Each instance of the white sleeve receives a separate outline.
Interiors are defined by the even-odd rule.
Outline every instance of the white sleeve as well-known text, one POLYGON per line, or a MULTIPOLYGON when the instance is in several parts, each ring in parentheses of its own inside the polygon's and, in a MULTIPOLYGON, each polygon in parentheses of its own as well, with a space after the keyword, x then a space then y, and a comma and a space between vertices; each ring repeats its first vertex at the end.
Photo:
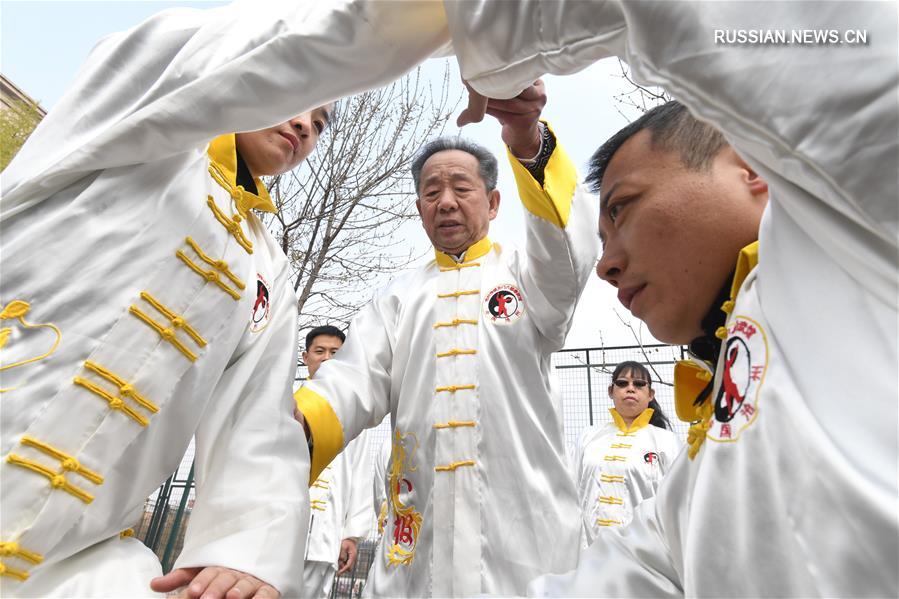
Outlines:
POLYGON ((700 117, 722 130, 738 153, 761 172, 771 185, 786 193, 780 196, 796 220, 815 232, 833 220, 844 221, 823 250, 882 301, 895 305, 895 260, 899 227, 897 166, 899 162, 898 119, 895 89, 899 84, 895 2, 850 3, 774 1, 765 3, 763 12, 752 2, 602 2, 522 0, 514 3, 481 1, 446 2, 446 13, 462 75, 477 91, 492 97, 513 97, 544 73, 567 74, 580 70, 602 58, 616 55, 628 62, 638 83, 663 87, 700 117), (756 29, 777 31, 797 26, 812 31, 863 31, 868 35, 865 45, 821 44, 804 47, 791 43, 725 44, 716 41, 716 31, 756 29), (797 189, 816 200, 808 206, 797 189))
POLYGON ((309 458, 301 427, 292 417, 291 393, 296 364, 297 339, 295 298, 285 271, 281 271, 273 295, 271 321, 244 353, 228 367, 217 385, 196 432, 196 500, 187 531, 183 550, 175 564, 175 568, 219 565, 249 573, 277 588, 283 596, 294 596, 301 592, 303 558, 309 518, 308 476, 309 458))
POLYGON ((347 460, 347 464, 351 474, 346 507, 346 514, 341 539, 351 538, 362 539, 367 538, 373 519, 373 512, 369 494, 372 484, 373 475, 368 432, 364 430, 361 435, 352 441, 345 450, 347 460))
POLYGON ((595 199, 578 184, 578 176, 574 164, 556 139, 556 146, 544 169, 544 180, 542 186, 517 159, 509 155, 520 198, 526 210, 526 262, 521 273, 521 281, 525 294, 529 299, 529 309, 534 312, 534 321, 542 336, 547 340, 550 352, 561 348, 568 333, 577 303, 595 263, 599 247, 596 225, 595 199))
POLYGON ((371 0, 291 0, 239 0, 230 5, 212 9, 176 9, 164 11, 128 31, 109 36, 96 46, 68 91, 46 117, 4 173, 0 219, 4 219, 94 171, 157 160, 192 150, 200 150, 220 134, 256 130, 271 126, 337 98, 382 85, 396 79, 446 44, 448 37, 442 5, 428 1, 382 2, 371 0))
POLYGON ((346 445, 366 428, 377 426, 391 409, 391 373, 395 335, 393 327, 397 307, 386 291, 377 292, 375 298, 358 313, 351 323, 345 343, 335 358, 322 364, 314 379, 308 380, 295 394, 296 402, 310 429, 314 446, 311 458, 311 480, 315 479, 327 465, 346 445))

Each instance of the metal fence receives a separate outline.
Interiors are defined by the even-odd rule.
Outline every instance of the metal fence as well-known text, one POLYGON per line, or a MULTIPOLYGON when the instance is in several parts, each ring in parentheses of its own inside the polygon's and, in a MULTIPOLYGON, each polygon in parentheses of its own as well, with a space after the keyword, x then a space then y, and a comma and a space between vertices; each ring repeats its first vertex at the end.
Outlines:
MULTIPOLYGON (((673 392, 673 368, 676 361, 683 358, 685 348, 658 344, 571 349, 562 350, 554 354, 552 359, 556 388, 562 399, 566 441, 573 447, 584 427, 612 421, 608 409, 612 405, 607 392, 612 370, 621 361, 632 360, 647 365, 652 375, 656 398, 671 422, 674 432, 684 439, 689 425, 675 418, 673 392)), ((191 445, 180 468, 147 501, 142 519, 135 527, 135 534, 160 557, 164 571, 169 571, 182 547, 185 529, 193 504, 193 449, 191 445)), ((332 598, 360 597, 371 565, 376 554, 378 539, 376 522, 373 517, 368 538, 360 542, 356 566, 353 570, 335 578, 331 593, 332 598)), ((372 464, 377 459, 381 446, 390 435, 390 423, 388 418, 369 434, 372 464)), ((299 376, 306 376, 303 366, 299 376)))

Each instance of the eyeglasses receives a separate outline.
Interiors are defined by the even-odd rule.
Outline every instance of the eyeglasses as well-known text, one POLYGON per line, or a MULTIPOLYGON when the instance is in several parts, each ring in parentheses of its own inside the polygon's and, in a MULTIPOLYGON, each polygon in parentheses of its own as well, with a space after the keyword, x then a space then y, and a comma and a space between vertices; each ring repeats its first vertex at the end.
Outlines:
POLYGON ((642 380, 635 380, 619 379, 612 382, 617 387, 623 389, 627 388, 631 384, 637 389, 642 389, 650 384, 646 381, 642 380))

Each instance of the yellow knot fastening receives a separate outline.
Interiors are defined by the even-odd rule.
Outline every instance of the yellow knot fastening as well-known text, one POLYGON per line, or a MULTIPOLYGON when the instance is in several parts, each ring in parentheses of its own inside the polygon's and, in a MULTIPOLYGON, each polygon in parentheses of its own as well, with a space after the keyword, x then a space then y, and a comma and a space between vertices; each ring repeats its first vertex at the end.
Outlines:
POLYGON ((115 409, 122 409, 124 405, 124 403, 122 399, 118 398, 114 398, 108 401, 110 408, 115 409))
POLYGON ((698 370, 695 375, 697 379, 707 382, 711 380, 712 376, 708 371, 702 370, 698 370))
POLYGON ((170 328, 165 328, 160 332, 160 336, 166 340, 170 341, 175 338, 175 332, 170 328))
POLYGON ((185 322, 185 321, 182 317, 178 316, 177 316, 171 320, 173 327, 182 328, 185 322))
POLYGON ((0 542, 0 556, 11 556, 18 552, 18 544, 15 542, 0 542))
POLYGON ((212 265, 216 268, 220 270, 224 270, 228 269, 228 265, 225 261, 221 260, 217 260, 219 261, 215 261, 212 265))
POLYGON ((0 312, 0 320, 5 320, 9 319, 20 318, 26 315, 30 308, 30 304, 22 300, 13 300, 3 308, 2 312, 0 312))
POLYGON ((71 457, 65 459, 61 462, 61 466, 64 470, 75 471, 80 470, 80 465, 76 459, 71 457))
POLYGON ((688 456, 691 460, 695 458, 706 439, 707 433, 711 425, 711 419, 698 422, 692 425, 688 431, 687 441, 688 445, 688 456))
POLYGON ((715 336, 720 339, 722 340, 726 339, 727 335, 727 328, 722 326, 718 328, 715 332, 715 336))
POLYGON ((65 476, 61 474, 57 474, 57 475, 50 477, 51 486, 58 489, 65 487, 67 482, 65 476))
POLYGON ((134 390, 133 386, 129 384, 121 385, 119 389, 121 395, 130 397, 134 394, 134 390))
POLYGON ((242 221, 242 217, 238 214, 236 214, 232 216, 234 223, 239 223, 242 221))
POLYGON ((212 271, 207 271, 204 276, 205 276, 206 280, 210 282, 216 282, 218 279, 218 275, 216 272, 212 271))
POLYGON ((721 309, 725 313, 729 314, 733 311, 735 304, 735 302, 731 300, 727 300, 722 304, 721 309))

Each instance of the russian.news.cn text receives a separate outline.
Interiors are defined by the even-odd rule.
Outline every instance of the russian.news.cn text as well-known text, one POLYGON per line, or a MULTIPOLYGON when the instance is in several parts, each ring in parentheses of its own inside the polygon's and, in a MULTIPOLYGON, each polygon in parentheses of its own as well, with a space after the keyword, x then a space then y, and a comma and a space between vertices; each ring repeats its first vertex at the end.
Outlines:
POLYGON ((843 30, 835 29, 714 29, 714 44, 729 45, 868 45, 868 31, 861 29, 847 29, 843 30))

